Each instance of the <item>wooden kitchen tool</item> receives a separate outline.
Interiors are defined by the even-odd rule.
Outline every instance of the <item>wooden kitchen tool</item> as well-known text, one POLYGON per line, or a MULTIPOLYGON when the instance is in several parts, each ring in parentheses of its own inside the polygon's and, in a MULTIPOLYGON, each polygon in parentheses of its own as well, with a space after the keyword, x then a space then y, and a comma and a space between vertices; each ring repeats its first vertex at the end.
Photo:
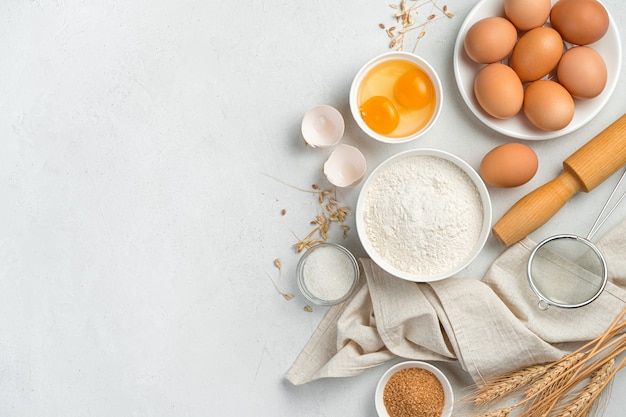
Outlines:
POLYGON ((559 211, 561 207, 577 193, 582 191, 589 192, 613 174, 621 167, 626 165, 626 113, 597 135, 564 161, 563 170, 559 176, 528 194, 512 206, 496 223, 492 229, 495 236, 504 244, 508 246, 527 236, 544 224, 559 211))

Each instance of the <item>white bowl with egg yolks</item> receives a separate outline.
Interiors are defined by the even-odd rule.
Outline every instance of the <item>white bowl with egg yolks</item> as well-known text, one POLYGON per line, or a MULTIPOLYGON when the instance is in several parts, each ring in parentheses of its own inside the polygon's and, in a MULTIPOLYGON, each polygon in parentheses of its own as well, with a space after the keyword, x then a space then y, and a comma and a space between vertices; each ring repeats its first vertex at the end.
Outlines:
POLYGON ((442 87, 439 77, 430 64, 417 55, 402 51, 391 51, 375 57, 361 67, 354 78, 350 90, 349 101, 352 114, 358 126, 370 137, 381 142, 394 144, 412 141, 424 135, 434 124, 440 115, 442 107, 442 87))

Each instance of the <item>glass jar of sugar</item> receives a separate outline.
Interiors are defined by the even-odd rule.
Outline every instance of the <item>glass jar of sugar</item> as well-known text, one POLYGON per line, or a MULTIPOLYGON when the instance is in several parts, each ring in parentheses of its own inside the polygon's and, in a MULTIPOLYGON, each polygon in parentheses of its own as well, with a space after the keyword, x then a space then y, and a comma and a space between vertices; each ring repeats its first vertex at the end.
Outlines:
POLYGON ((329 243, 323 243, 314 246, 306 251, 299 261, 297 268, 297 279, 300 290, 307 299, 318 305, 334 305, 346 300, 357 286, 359 279, 359 268, 355 258, 349 251, 340 245, 329 243))

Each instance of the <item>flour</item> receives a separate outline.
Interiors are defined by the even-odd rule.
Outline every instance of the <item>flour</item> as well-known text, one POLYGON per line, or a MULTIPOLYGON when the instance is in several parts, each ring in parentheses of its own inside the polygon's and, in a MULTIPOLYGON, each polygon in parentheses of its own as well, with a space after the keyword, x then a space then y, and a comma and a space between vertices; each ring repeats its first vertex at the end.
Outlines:
POLYGON ((367 237, 377 253, 392 266, 404 272, 420 275, 432 275, 444 272, 464 261, 473 249, 481 233, 483 217, 483 207, 477 188, 467 174, 452 162, 435 156, 419 155, 405 158, 385 168, 371 181, 363 202, 364 225, 367 237))

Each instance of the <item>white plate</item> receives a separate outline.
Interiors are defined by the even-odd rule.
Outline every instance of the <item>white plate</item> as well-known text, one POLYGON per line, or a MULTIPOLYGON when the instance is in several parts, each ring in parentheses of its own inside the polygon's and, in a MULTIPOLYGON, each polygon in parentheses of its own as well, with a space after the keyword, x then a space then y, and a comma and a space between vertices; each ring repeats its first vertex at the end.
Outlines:
MULTIPOLYGON (((453 62, 455 77, 461 95, 472 112, 485 124, 496 131, 508 136, 521 139, 534 140, 552 139, 572 132, 586 124, 598 114, 608 101, 616 86, 620 72, 622 58, 621 43, 616 24, 609 12, 609 28, 606 34, 594 44, 588 45, 597 51, 603 58, 607 66, 608 75, 606 87, 600 95, 592 99, 583 100, 575 99, 575 115, 570 124, 561 130, 549 132, 543 131, 533 126, 521 112, 517 115, 510 119, 502 120, 492 117, 482 110, 475 98, 473 91, 473 86, 475 75, 482 66, 472 61, 465 52, 463 45, 463 41, 467 32, 472 25, 483 18, 494 16, 504 16, 504 0, 481 0, 470 12, 460 28, 455 44, 453 62)), ((557 1, 552 0, 553 4, 557 1)))
MULTIPOLYGON (((440 150, 423 148, 404 151, 389 158, 379 165, 367 178, 359 194, 355 213, 357 233, 363 247, 373 261, 384 270, 396 277, 415 282, 430 282, 440 280, 451 276, 459 272, 471 263, 484 247, 491 230, 492 208, 490 197, 486 186, 479 175, 469 164, 452 154, 440 150), (439 273, 431 275, 423 275, 401 270, 385 259, 374 247, 366 231, 364 216, 364 207, 368 192, 378 175, 389 167, 406 158, 415 156, 434 156, 451 162, 467 174, 476 187, 481 199, 483 211, 482 228, 479 236, 474 246, 464 259, 458 265, 450 265, 448 269, 439 273)), ((418 186, 414 192, 419 192, 418 186)))

